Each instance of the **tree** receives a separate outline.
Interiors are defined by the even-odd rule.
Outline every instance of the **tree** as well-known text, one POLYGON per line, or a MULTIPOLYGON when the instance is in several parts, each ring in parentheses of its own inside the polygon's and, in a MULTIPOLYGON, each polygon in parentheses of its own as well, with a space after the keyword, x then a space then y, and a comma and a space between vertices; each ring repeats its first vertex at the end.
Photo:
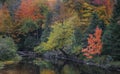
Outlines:
POLYGON ((81 48, 82 50, 81 43, 82 35, 81 31, 81 27, 79 26, 75 27, 77 26, 74 26, 74 34, 72 47, 69 51, 71 55, 72 54, 78 56, 82 55, 80 53, 81 48))
POLYGON ((16 27, 13 22, 8 9, 7 5, 6 4, 3 6, 2 7, 0 10, 0 20, 1 18, 0 23, 0 32, 4 33, 8 33, 9 34, 13 32, 15 27, 16 27))
MULTIPOLYGON (((72 18, 70 17, 76 16, 76 12, 65 6, 65 5, 62 1, 58 0, 55 0, 58 2, 56 2, 54 10, 53 9, 54 14, 53 17, 54 15, 53 20, 54 21, 61 22, 62 23, 67 19, 72 18), (63 12, 66 11, 66 13, 63 12)), ((76 20, 80 20, 78 19, 80 18, 76 19, 76 20)))
POLYGON ((113 7, 114 2, 111 0, 67 0, 66 2, 65 0, 65 5, 70 8, 76 11, 77 11, 79 18, 80 16, 81 24, 88 26, 88 24, 89 24, 91 20, 90 21, 92 14, 93 13, 97 13, 99 18, 105 22, 105 24, 109 24, 110 23, 110 19, 112 15, 113 7))
POLYGON ((36 22, 35 22, 31 20, 28 20, 24 22, 20 29, 22 31, 20 32, 26 33, 31 32, 38 29, 39 27, 36 22))
POLYGON ((105 24, 109 24, 110 22, 111 17, 112 15, 114 2, 113 0, 90 0, 89 3, 90 3, 95 7, 93 8, 94 10, 98 15, 100 19, 104 20, 105 24))
POLYGON ((91 23, 88 27, 83 36, 82 41, 82 47, 85 48, 88 46, 87 38, 89 37, 89 34, 93 34, 94 33, 97 26, 101 29, 102 29, 102 33, 103 31, 104 33, 105 27, 104 21, 99 19, 97 14, 95 14, 97 13, 93 14, 93 17, 91 23))
POLYGON ((98 14, 99 18, 104 20, 105 24, 109 24, 110 22, 111 16, 112 18, 113 7, 114 3, 113 0, 103 0, 102 3, 103 4, 95 9, 97 10, 95 10, 98 14))
POLYGON ((94 6, 91 5, 85 2, 84 2, 81 7, 78 13, 81 21, 82 26, 83 25, 87 25, 87 27, 90 23, 90 20, 92 15, 94 6), (82 15, 81 16, 81 14, 82 14, 82 15))
POLYGON ((103 53, 104 55, 108 55, 112 56, 114 60, 120 60, 120 54, 119 56, 120 50, 120 33, 119 28, 120 30, 120 25, 119 25, 115 23, 111 23, 105 32, 103 36, 103 53))
POLYGON ((81 45, 82 34, 81 31, 80 27, 75 27, 74 35, 75 37, 75 44, 77 45, 81 45))
POLYGON ((95 55, 100 55, 101 54, 102 44, 101 38, 102 34, 102 29, 101 29, 98 27, 97 27, 94 34, 89 34, 88 42, 88 46, 87 47, 82 49, 83 55, 87 57, 87 58, 91 58, 95 55))
POLYGON ((113 10, 114 2, 114 0, 104 0, 104 4, 106 11, 106 16, 109 18, 111 18, 113 10))
POLYGON ((71 46, 73 41, 73 39, 72 39, 74 34, 74 30, 73 25, 72 26, 70 22, 72 21, 68 21, 62 24, 63 23, 56 23, 56 24, 52 26, 52 32, 51 30, 50 34, 48 38, 48 41, 47 42, 43 42, 38 46, 35 48, 35 51, 42 52, 42 51, 51 50, 60 50, 60 49, 64 50, 66 48, 71 46))
POLYGON ((24 48, 28 50, 33 50, 33 48, 39 44, 41 42, 43 42, 47 40, 47 38, 49 35, 50 30, 48 29, 50 29, 50 25, 52 22, 52 12, 49 12, 48 9, 47 5, 43 4, 45 3, 41 4, 40 2, 40 10, 41 8, 40 13, 46 17, 46 19, 44 19, 44 21, 41 19, 36 22, 36 21, 31 20, 25 21, 24 25, 22 26, 20 30, 25 33, 26 33, 25 37, 23 41, 24 42, 19 44, 23 44, 22 48, 24 45, 24 48))
POLYGON ((113 20, 117 22, 120 18, 120 12, 119 14, 120 10, 119 7, 120 9, 120 1, 118 0, 116 0, 113 11, 113 17, 112 15, 113 20))
POLYGON ((52 12, 48 12, 47 17, 46 15, 46 20, 45 27, 43 29, 41 38, 41 42, 45 42, 48 41, 47 36, 48 38, 51 30, 50 24, 51 25, 53 21, 52 22, 53 14, 52 12))
POLYGON ((40 13, 40 9, 38 5, 35 3, 37 3, 36 0, 22 0, 20 5, 18 9, 15 14, 15 16, 16 20, 21 21, 25 19, 37 20, 43 18, 44 18, 40 13), (29 5, 29 6, 28 7, 28 5, 29 5))
POLYGON ((116 0, 113 11, 113 15, 112 18, 111 23, 107 28, 104 34, 103 35, 103 53, 104 55, 108 55, 113 56, 111 57, 115 60, 120 60, 120 59, 119 56, 120 58, 119 52, 120 54, 120 43, 119 45, 120 41, 120 31, 119 33, 120 26, 120 22, 119 24, 120 18, 119 20, 120 15, 119 10, 120 12, 119 6, 120 8, 120 1, 118 0, 116 0))
POLYGON ((47 11, 47 7, 41 3, 44 3, 44 0, 21 0, 20 6, 18 8, 15 13, 15 21, 18 26, 17 27, 17 31, 15 32, 14 33, 15 36, 14 39, 20 39, 15 42, 19 44, 18 45, 24 49, 23 47, 27 48, 25 49, 29 48, 27 49, 31 48, 30 49, 34 47, 34 46, 38 44, 39 41, 40 43, 41 30, 42 32, 41 27, 42 29, 43 19, 45 18, 43 13, 45 13, 44 10, 44 8, 46 12, 47 11), (29 40, 31 40, 31 41, 35 40, 32 44, 29 40))
POLYGON ((14 58, 18 56, 17 51, 17 47, 12 38, 8 37, 4 37, 0 36, 0 60, 3 61, 16 59, 14 58))

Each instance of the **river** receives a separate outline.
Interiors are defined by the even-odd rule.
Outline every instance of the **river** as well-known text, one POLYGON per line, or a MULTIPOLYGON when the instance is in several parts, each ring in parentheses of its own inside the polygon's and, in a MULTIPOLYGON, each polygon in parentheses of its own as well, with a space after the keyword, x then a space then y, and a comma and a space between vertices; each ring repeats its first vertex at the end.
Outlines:
POLYGON ((0 69, 0 74, 120 74, 120 72, 113 72, 109 71, 96 67, 92 66, 84 65, 79 64, 70 62, 69 61, 57 60, 51 60, 51 61, 49 60, 38 58, 31 61, 29 60, 22 60, 22 62, 19 62, 21 63, 5 66, 1 71, 0 69))

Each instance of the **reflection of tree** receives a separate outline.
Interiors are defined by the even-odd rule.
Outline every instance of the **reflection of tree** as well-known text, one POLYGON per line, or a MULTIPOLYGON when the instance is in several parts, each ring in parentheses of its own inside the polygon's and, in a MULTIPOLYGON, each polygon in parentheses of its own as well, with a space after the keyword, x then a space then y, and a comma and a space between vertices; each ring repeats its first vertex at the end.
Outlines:
POLYGON ((55 64, 54 63, 54 68, 57 73, 58 74, 62 74, 62 70, 67 63, 69 61, 60 61, 59 63, 55 64))
POLYGON ((68 62, 68 61, 59 60, 57 59, 58 60, 54 59, 46 59, 36 58, 38 59, 34 60, 34 62, 38 67, 39 65, 40 73, 43 74, 51 74, 49 73, 54 74, 63 74, 61 73, 62 71, 62 70, 64 67, 68 62), (45 73, 45 71, 46 71, 46 72, 45 73))

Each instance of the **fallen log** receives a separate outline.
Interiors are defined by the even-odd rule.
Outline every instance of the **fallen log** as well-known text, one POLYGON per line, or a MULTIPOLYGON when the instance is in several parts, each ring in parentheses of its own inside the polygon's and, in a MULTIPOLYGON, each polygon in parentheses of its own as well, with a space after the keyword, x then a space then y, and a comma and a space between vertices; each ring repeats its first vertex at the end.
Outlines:
POLYGON ((40 54, 30 51, 17 51, 18 54, 23 57, 34 57, 35 58, 40 56, 40 54))
POLYGON ((72 62, 78 64, 86 65, 91 66, 95 66, 108 71, 116 71, 120 72, 120 67, 108 66, 107 68, 105 65, 101 65, 91 62, 87 62, 83 60, 76 58, 78 57, 72 56, 67 57, 61 56, 55 56, 52 58, 57 58, 58 60, 62 60, 72 62))

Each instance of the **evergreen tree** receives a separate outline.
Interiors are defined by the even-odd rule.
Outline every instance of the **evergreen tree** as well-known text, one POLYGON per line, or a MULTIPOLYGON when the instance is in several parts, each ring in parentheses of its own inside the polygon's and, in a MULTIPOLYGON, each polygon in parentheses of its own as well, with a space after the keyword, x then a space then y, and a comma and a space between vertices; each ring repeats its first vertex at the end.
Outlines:
POLYGON ((111 23, 108 27, 103 36, 103 53, 104 55, 108 55, 112 56, 114 60, 120 60, 120 53, 119 55, 120 51, 120 30, 119 32, 120 26, 120 21, 119 23, 120 19, 120 12, 119 14, 120 10, 119 7, 120 9, 120 0, 116 0, 116 2, 114 6, 113 13, 113 15, 111 23))
POLYGON ((114 21, 118 21, 116 20, 120 19, 120 0, 116 0, 115 4, 114 5, 113 13, 113 17, 114 21))
POLYGON ((80 26, 78 27, 74 27, 74 33, 73 38, 73 42, 71 46, 68 50, 67 52, 71 52, 69 53, 73 55, 80 56, 81 55, 80 50, 81 52, 81 41, 82 37, 81 28, 80 26))
POLYGON ((82 41, 82 47, 84 48, 88 45, 87 40, 87 39, 89 36, 89 34, 93 34, 94 33, 97 26, 101 29, 102 29, 103 32, 105 28, 105 26, 104 21, 99 19, 97 15, 97 14, 94 13, 92 19, 91 24, 90 24, 85 32, 83 37, 81 38, 83 38, 82 41))
POLYGON ((52 12, 48 12, 46 19, 46 22, 45 27, 42 33, 41 40, 41 42, 46 42, 48 38, 47 37, 49 36, 51 28, 50 29, 50 24, 52 24, 52 19, 53 15, 52 17, 53 13, 52 12))
POLYGON ((120 25, 119 25, 115 23, 111 23, 105 32, 103 36, 103 54, 106 55, 110 55, 114 58, 112 59, 119 59, 120 61, 120 53, 119 55, 120 51, 120 33, 119 28, 120 30, 120 25))
POLYGON ((81 45, 81 41, 82 35, 80 28, 81 27, 76 27, 74 33, 75 39, 74 44, 77 45, 81 45))

